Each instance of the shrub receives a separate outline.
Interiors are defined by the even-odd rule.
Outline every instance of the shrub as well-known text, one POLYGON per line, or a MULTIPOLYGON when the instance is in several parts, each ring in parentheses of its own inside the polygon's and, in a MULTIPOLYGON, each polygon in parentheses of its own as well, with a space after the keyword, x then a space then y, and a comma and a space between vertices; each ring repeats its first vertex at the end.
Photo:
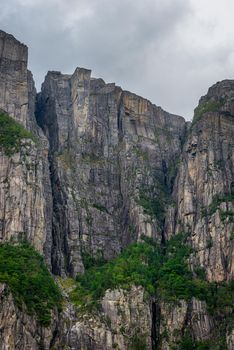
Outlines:
POLYGON ((176 349, 183 350, 208 350, 215 349, 212 347, 211 349, 211 345, 210 341, 197 341, 193 340, 191 336, 187 333, 182 337, 182 338, 178 348, 176 349))
POLYGON ((60 311, 62 299, 60 291, 45 265, 41 256, 27 243, 19 245, 3 244, 0 245, 0 282, 6 283, 9 287, 13 295, 15 301, 18 306, 22 307, 23 302, 26 306, 27 310, 30 314, 35 313, 39 322, 44 326, 49 326, 51 319, 51 310, 57 306, 60 311))
MULTIPOLYGON (((225 202, 229 202, 233 203, 234 201, 234 194, 225 194, 221 195, 218 195, 214 196, 212 201, 210 205, 207 208, 203 207, 201 209, 201 213, 202 217, 212 216, 219 208, 221 203, 225 202)), ((220 216, 222 221, 226 219, 226 217, 227 217, 231 218, 231 222, 233 219, 233 215, 234 215, 232 211, 225 211, 227 212, 221 211, 220 216)))
POLYGON ((98 306, 98 300, 104 296, 106 290, 120 287, 124 289, 129 289, 132 285, 143 286, 150 295, 154 295, 158 292, 163 299, 170 301, 174 301, 182 298, 188 299, 194 294, 194 285, 192 279, 192 274, 188 269, 186 260, 191 250, 184 242, 187 236, 179 234, 168 242, 164 248, 151 239, 143 237, 144 241, 141 243, 136 243, 129 246, 115 259, 101 266, 100 265, 94 266, 91 264, 84 275, 77 275, 77 287, 71 294, 71 298, 76 305, 80 306, 83 310, 90 309, 98 306))
POLYGON ((169 190, 162 180, 158 178, 155 182, 156 184, 157 182, 157 192, 153 187, 151 188, 141 188, 139 192, 139 198, 137 199, 137 203, 144 209, 144 213, 156 219, 159 224, 162 228, 165 217, 165 213, 167 204, 171 201, 169 190))
POLYGON ((103 257, 103 253, 101 252, 99 252, 94 256, 88 252, 83 249, 82 249, 81 253, 82 257, 82 259, 85 269, 88 269, 92 267, 95 267, 104 265, 106 262, 105 258, 103 257))
POLYGON ((7 155, 11 155, 14 153, 19 151, 22 139, 34 139, 33 135, 27 130, 19 123, 5 113, 1 112, 0 113, 0 148, 3 149, 6 154, 7 155))
POLYGON ((137 334, 139 335, 135 335, 130 339, 130 343, 128 349, 129 350, 147 350, 147 346, 145 337, 141 335, 137 334))

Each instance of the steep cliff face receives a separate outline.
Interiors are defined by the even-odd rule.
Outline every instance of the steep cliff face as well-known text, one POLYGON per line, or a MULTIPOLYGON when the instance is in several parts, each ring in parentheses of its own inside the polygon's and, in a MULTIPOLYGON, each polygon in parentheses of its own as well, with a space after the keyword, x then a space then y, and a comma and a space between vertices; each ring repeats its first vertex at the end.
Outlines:
POLYGON ((233 221, 234 189, 234 152, 233 148, 234 132, 234 81, 225 80, 210 88, 207 95, 201 98, 199 105, 195 111, 194 121, 184 148, 174 191, 174 197, 177 205, 175 211, 175 231, 168 230, 168 236, 182 230, 191 233, 190 240, 195 251, 190 262, 194 269, 197 266, 204 267, 208 280, 217 282, 233 279, 234 269, 234 246, 233 235, 234 225, 233 221))
POLYGON ((3 146, 2 139, 5 132, 4 125, 0 126, 2 131, 0 149, 0 242, 25 240, 26 239, 34 245, 38 251, 45 254, 48 264, 50 265, 52 206, 51 192, 48 163, 47 159, 48 149, 48 142, 42 132, 38 127, 34 116, 36 92, 33 80, 32 75, 27 69, 27 47, 19 42, 12 36, 0 31, 0 106, 2 113, 6 113, 17 121, 28 130, 32 133, 32 138, 26 139, 22 137, 17 148, 12 147, 11 152, 6 152, 3 146))
MULTIPOLYGON (((12 271, 10 259, 9 272, 4 272, 4 260, 0 259, 0 313, 0 349, 39 349, 120 350, 225 349, 232 350, 234 346, 233 324, 234 316, 233 304, 234 180, 234 154, 233 150, 234 130, 234 81, 226 80, 214 85, 200 101, 191 126, 181 117, 169 114, 145 99, 99 79, 92 78, 89 70, 77 68, 71 76, 49 71, 37 97, 32 76, 27 69, 27 47, 10 35, 0 31, 0 243, 19 243, 27 241, 43 255, 52 273, 63 294, 63 309, 59 315, 53 305, 50 309, 52 323, 40 324, 36 316, 27 309, 27 299, 19 306, 13 292, 5 283, 12 271), (78 274, 78 281, 72 279, 78 274)), ((32 282, 35 276, 32 270, 32 282)))
POLYGON ((57 72, 49 72, 42 86, 42 91, 38 96, 37 119, 39 124, 43 129, 50 142, 50 156, 51 178, 54 202, 53 231, 53 272, 58 273, 69 273, 73 275, 82 271, 81 254, 101 255, 106 259, 110 259, 117 255, 127 244, 138 240, 142 234, 161 240, 164 215, 164 209, 170 194, 170 184, 173 180, 173 173, 169 174, 168 169, 173 167, 180 152, 185 132, 185 120, 181 117, 171 115, 142 98, 121 89, 113 84, 105 84, 103 80, 90 78, 90 70, 77 68, 73 75, 63 75, 57 72))
POLYGON ((103 313, 100 315, 87 315, 80 317, 71 328, 67 336, 67 344, 73 349, 83 350, 88 348, 97 350, 126 349, 133 348, 137 346, 143 348, 150 349, 152 345, 151 335, 152 319, 150 307, 146 297, 144 295, 145 293, 142 287, 133 287, 129 292, 120 289, 107 291, 102 301, 102 305, 103 313))
POLYGON ((0 97, 0 108, 5 110, 18 121, 20 121, 26 127, 28 116, 28 77, 30 80, 30 76, 27 70, 27 62, 28 50, 26 46, 18 42, 13 36, 1 31, 0 32, 0 85, 1 94, 0 97))
POLYGON ((4 284, 0 284, 0 301, 1 305, 0 314, 0 325, 1 329, 0 338, 0 350, 21 349, 30 349, 35 350, 41 348, 46 349, 50 349, 50 343, 53 337, 53 327, 49 328, 45 328, 41 326, 33 316, 27 314, 27 312, 25 309, 21 310, 15 305, 14 299, 8 287, 4 284))

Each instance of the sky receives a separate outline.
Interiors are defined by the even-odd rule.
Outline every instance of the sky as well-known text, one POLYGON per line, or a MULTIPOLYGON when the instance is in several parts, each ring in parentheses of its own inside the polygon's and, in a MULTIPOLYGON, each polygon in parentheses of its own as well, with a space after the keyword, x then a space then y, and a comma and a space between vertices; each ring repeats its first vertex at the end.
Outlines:
POLYGON ((33 73, 38 92, 48 70, 55 70, 71 74, 77 66, 91 69, 93 77, 102 78, 107 82, 114 82, 125 90, 129 90, 150 100, 157 105, 170 112, 184 116, 188 120, 192 119, 194 109, 197 105, 200 97, 205 94, 210 86, 222 79, 234 79, 234 23, 233 19, 234 5, 234 0, 211 0, 1 0, 0 23, 0 29, 12 34, 29 47, 29 68, 33 73))

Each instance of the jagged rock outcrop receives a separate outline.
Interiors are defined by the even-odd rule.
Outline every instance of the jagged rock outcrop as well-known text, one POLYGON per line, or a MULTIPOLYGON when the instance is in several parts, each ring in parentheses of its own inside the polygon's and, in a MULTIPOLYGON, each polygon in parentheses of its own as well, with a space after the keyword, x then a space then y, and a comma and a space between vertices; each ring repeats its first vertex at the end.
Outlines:
POLYGON ((234 200, 234 150, 233 146, 234 132, 234 81, 225 80, 210 88, 207 95, 201 98, 199 105, 195 111, 194 121, 184 148, 178 174, 174 188, 174 197, 176 202, 174 226, 174 230, 168 230, 168 236, 180 231, 190 232, 191 243, 194 249, 194 253, 191 257, 191 265, 195 268, 199 266, 204 267, 209 281, 221 281, 233 279, 234 269, 234 244, 233 235, 234 225, 233 220, 234 200))
POLYGON ((145 294, 143 287, 133 287, 129 292, 121 289, 113 290, 107 290, 102 302, 102 312, 95 315, 86 314, 79 318, 71 328, 67 336, 67 344, 72 349, 86 350, 88 348, 96 350, 104 350, 119 349, 123 350, 133 348, 137 345, 150 350, 152 341, 151 338, 152 316, 148 298, 145 294))
MULTIPOLYGON (((46 350, 51 348, 50 346, 53 339, 53 334, 56 329, 56 323, 53 323, 50 328, 46 328, 41 326, 33 315, 29 315, 24 307, 20 309, 15 303, 12 295, 9 289, 6 284, 0 284, 0 306, 1 304, 0 313, 0 350, 8 350, 29 349, 33 350, 42 349, 46 350)), ((54 315, 54 319, 56 319, 58 315, 54 315)))
POLYGON ((26 127, 28 116, 28 78, 30 79, 27 69, 28 50, 26 46, 18 42, 13 36, 1 31, 0 32, 0 89, 1 93, 0 98, 0 108, 5 110, 18 121, 20 121, 26 127))
POLYGON ((186 329, 189 329, 192 334, 194 339, 198 341, 203 341, 211 338, 211 335, 214 330, 214 322, 212 317, 207 310, 206 303, 196 299, 192 298, 191 302, 187 302, 181 299, 177 306, 163 303, 161 305, 161 317, 160 332, 162 339, 162 343, 160 349, 165 350, 169 350, 172 348, 177 346, 184 334, 186 329))

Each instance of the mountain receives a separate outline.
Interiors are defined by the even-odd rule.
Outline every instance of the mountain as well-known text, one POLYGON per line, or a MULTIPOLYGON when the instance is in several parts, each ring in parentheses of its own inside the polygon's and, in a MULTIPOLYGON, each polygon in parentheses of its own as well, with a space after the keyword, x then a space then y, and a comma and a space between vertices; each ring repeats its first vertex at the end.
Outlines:
POLYGON ((0 30, 0 305, 0 349, 39 349, 120 350, 219 349, 234 349, 234 312, 233 308, 234 284, 234 166, 234 80, 226 80, 216 83, 198 103, 192 123, 185 121, 183 117, 171 114, 147 100, 117 86, 92 77, 90 69, 78 68, 69 76, 53 70, 47 73, 40 93, 36 93, 31 72, 27 70, 27 47, 8 34, 0 30))

